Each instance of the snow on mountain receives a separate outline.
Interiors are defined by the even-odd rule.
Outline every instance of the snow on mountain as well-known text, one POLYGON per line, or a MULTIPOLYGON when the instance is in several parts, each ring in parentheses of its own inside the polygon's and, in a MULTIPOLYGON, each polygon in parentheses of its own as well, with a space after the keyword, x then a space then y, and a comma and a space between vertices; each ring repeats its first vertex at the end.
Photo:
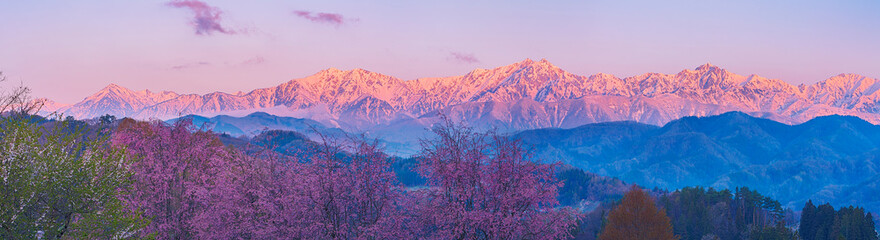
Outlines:
POLYGON ((575 83, 583 82, 583 77, 566 72, 543 59, 537 63, 528 59, 517 64, 495 69, 482 73, 489 76, 483 80, 478 78, 471 81, 481 82, 476 92, 472 93, 464 102, 511 102, 526 98, 538 101, 552 101, 565 99, 582 95, 581 91, 565 88, 561 86, 571 86, 575 83))
POLYGON ((146 90, 136 92, 126 88, 114 84, 110 84, 96 93, 73 105, 58 109, 58 111, 74 117, 83 118, 88 118, 95 117, 107 114, 118 116, 133 116, 143 109, 161 102, 179 97, 177 93, 166 91, 156 93, 146 90))
POLYGON ((40 103, 41 105, 39 112, 44 115, 46 114, 55 112, 64 107, 66 107, 70 105, 56 102, 49 99, 43 98, 37 98, 39 99, 34 99, 34 101, 40 103))
POLYGON ((803 87, 803 91, 811 101, 816 104, 825 104, 840 108, 856 110, 860 112, 873 113, 880 113, 880 108, 878 108, 878 102, 880 102, 880 83, 878 80, 854 74, 841 74, 809 86, 803 87))
POLYGON ((316 117, 323 123, 349 130, 390 129, 387 124, 407 122, 412 126, 429 124, 436 121, 439 112, 465 122, 514 130, 547 127, 570 127, 593 122, 629 120, 659 125, 684 116, 703 116, 736 110, 789 123, 800 123, 814 117, 832 114, 856 115, 874 123, 880 123, 880 81, 855 74, 842 74, 812 85, 797 87, 783 81, 754 75, 742 76, 707 63, 692 70, 684 70, 675 74, 648 73, 624 78, 602 73, 589 76, 581 76, 567 72, 545 60, 527 60, 491 69, 476 69, 462 76, 423 78, 407 81, 362 69, 342 70, 330 68, 304 78, 294 79, 276 86, 231 94, 217 92, 203 95, 191 94, 179 95, 172 92, 153 93, 148 91, 135 92, 113 84, 76 104, 58 110, 82 119, 108 114, 146 119, 153 118, 167 119, 192 114, 214 116, 224 113, 247 113, 270 109, 275 114, 294 117, 316 117))
POLYGON ((402 81, 396 78, 360 69, 346 71, 330 68, 308 77, 300 79, 295 79, 274 87, 259 89, 246 93, 232 94, 217 92, 204 95, 188 94, 150 106, 145 107, 131 116, 142 118, 156 117, 161 118, 172 118, 190 114, 211 115, 220 112, 226 112, 284 106, 291 110, 305 109, 319 105, 327 105, 333 113, 349 115, 353 117, 384 120, 398 111, 407 94, 398 94, 408 92, 402 81))

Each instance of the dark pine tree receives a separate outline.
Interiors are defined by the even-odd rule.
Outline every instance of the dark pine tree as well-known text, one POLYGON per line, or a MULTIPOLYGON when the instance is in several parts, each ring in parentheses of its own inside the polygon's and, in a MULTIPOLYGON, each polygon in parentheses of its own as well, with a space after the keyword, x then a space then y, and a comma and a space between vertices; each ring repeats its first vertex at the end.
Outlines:
POLYGON ((801 239, 808 240, 834 240, 838 239, 855 240, 878 240, 878 236, 874 229, 874 225, 871 213, 865 213, 864 208, 850 206, 841 208, 837 211, 828 203, 815 207, 810 200, 805 205, 801 218, 799 232, 801 239))
POLYGON ((809 199, 802 210, 802 215, 800 221, 799 232, 803 240, 811 240, 815 239, 816 235, 816 217, 817 207, 809 199))

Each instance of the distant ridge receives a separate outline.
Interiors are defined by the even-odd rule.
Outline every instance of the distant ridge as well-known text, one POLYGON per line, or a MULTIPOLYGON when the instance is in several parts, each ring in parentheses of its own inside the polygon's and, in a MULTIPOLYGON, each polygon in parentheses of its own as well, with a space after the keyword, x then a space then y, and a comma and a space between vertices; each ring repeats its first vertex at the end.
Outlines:
POLYGON ((682 118, 672 121, 661 127, 632 122, 615 122, 590 124, 570 129, 540 129, 523 131, 514 136, 533 148, 538 159, 559 160, 587 171, 607 176, 615 176, 625 181, 648 187, 675 189, 687 186, 708 186, 723 189, 747 186, 780 200, 787 207, 798 209, 810 198, 815 202, 830 202, 836 206, 859 205, 875 213, 880 213, 880 198, 876 197, 880 189, 880 127, 855 117, 835 115, 818 117, 798 125, 791 125, 754 117, 741 112, 730 112, 715 116, 682 118))
POLYGON ((815 117, 834 114, 857 116, 873 123, 880 123, 880 80, 853 74, 841 74, 811 85, 795 86, 780 80, 751 75, 738 75, 708 63, 676 74, 649 73, 623 78, 607 74, 581 76, 567 72, 545 60, 527 60, 491 69, 477 69, 460 76, 404 80, 362 69, 344 70, 330 68, 304 78, 291 80, 276 86, 233 94, 218 92, 203 95, 168 92, 133 91, 113 84, 75 104, 56 107, 59 112, 79 118, 90 118, 108 114, 124 117, 169 119, 191 114, 206 116, 225 115, 243 116, 251 112, 264 111, 276 115, 311 119, 350 131, 367 131, 402 122, 425 127, 435 122, 439 112, 457 120, 483 126, 514 130, 554 127, 573 127, 589 123, 612 121, 631 121, 659 125, 686 116, 705 116, 737 111, 786 123, 801 123, 815 117))
POLYGON ((330 136, 345 133, 337 128, 329 128, 319 122, 307 119, 277 116, 262 112, 255 112, 242 117, 237 117, 225 115, 220 115, 212 117, 207 117, 195 115, 189 115, 178 118, 168 120, 167 122, 174 122, 186 119, 190 120, 195 126, 218 133, 224 133, 233 136, 253 136, 258 135, 268 130, 285 130, 298 132, 307 136, 313 136, 316 134, 322 134, 330 136))

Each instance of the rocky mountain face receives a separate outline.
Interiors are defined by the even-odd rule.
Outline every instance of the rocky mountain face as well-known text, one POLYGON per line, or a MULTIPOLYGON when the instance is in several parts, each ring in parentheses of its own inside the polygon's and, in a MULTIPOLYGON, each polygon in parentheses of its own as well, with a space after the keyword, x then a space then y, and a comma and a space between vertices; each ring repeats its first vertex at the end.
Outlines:
POLYGON ((367 131, 386 128, 390 124, 401 124, 429 126, 442 114, 456 120, 483 126, 515 130, 549 127, 573 127, 590 123, 610 121, 633 121, 658 125, 686 116, 708 116, 730 111, 740 111, 786 123, 801 123, 817 116, 836 114, 857 116, 873 123, 880 123, 880 84, 878 80, 853 74, 842 74, 811 85, 794 86, 783 81, 752 75, 744 76, 731 73, 719 67, 708 64, 674 74, 649 73, 625 78, 604 74, 581 76, 564 71, 545 60, 536 61, 528 60, 492 69, 476 69, 462 76, 417 79, 407 81, 361 69, 344 71, 330 68, 305 78, 291 80, 274 87, 233 94, 217 92, 203 95, 166 92, 132 91, 113 84, 78 103, 58 108, 60 112, 80 118, 90 118, 106 114, 123 117, 168 119, 191 114, 213 116, 224 114, 242 116, 259 111, 276 115, 311 119, 350 131, 367 131))
POLYGON ((148 90, 138 91, 137 92, 114 84, 111 84, 98 92, 73 105, 67 106, 56 110, 66 115, 81 118, 91 118, 107 114, 123 117, 131 116, 135 116, 146 108, 168 100, 175 99, 181 96, 177 93, 166 91, 155 93, 148 90))

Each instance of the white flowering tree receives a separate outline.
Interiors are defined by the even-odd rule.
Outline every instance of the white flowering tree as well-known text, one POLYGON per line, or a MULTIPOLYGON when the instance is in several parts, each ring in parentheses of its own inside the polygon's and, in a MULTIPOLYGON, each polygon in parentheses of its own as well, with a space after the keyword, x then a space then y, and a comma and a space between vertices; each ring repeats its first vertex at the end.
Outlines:
POLYGON ((42 117, 28 115, 27 111, 21 112, 9 111, 11 106, 19 109, 27 98, 15 95, 18 100, 10 100, 7 94, 2 101, 5 112, 0 117, 0 239, 32 239, 36 238, 51 239, 67 238, 80 239, 126 239, 146 223, 136 212, 123 208, 118 196, 129 183, 128 160, 121 150, 109 146, 107 138, 93 131, 87 131, 86 126, 72 121, 45 121, 42 117))

